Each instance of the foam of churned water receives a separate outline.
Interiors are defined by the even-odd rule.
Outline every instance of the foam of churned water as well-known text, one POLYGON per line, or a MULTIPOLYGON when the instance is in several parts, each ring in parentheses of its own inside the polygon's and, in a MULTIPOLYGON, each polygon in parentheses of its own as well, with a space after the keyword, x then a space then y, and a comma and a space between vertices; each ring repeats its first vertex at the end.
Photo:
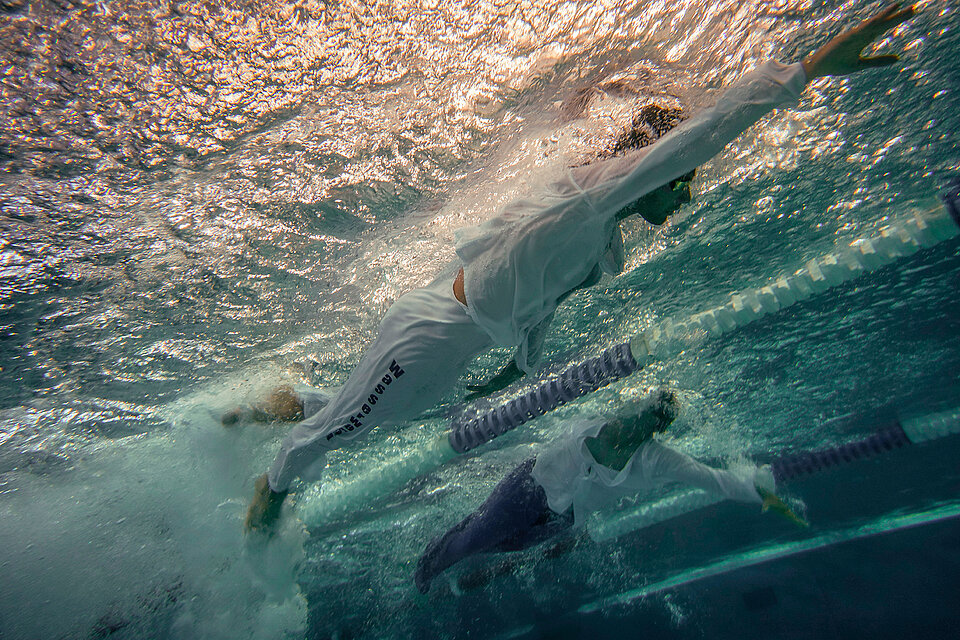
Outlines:
POLYGON ((264 464, 259 453, 272 434, 253 428, 243 432, 228 432, 216 421, 218 398, 236 391, 220 389, 197 394, 166 408, 174 425, 165 433, 141 434, 75 450, 70 468, 37 475, 27 469, 10 474, 0 513, 0 538, 3 548, 0 618, 5 638, 219 638, 279 638, 302 635, 306 617, 306 603, 294 581, 306 533, 294 518, 287 518, 285 528, 268 544, 242 535, 242 520, 255 470, 253 463, 264 464))

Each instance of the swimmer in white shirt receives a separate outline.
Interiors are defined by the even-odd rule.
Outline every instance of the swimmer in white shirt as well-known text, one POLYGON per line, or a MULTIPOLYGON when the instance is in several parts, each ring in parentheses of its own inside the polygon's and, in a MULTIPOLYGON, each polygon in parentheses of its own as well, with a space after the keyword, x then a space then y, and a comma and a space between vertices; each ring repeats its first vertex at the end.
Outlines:
MULTIPOLYGON (((517 346, 516 368, 528 372, 535 370, 544 333, 558 304, 573 291, 596 282, 602 269, 622 267, 622 243, 617 218, 637 213, 657 225, 690 198, 688 180, 692 171, 772 109, 796 101, 808 81, 827 75, 843 75, 895 63, 897 55, 861 56, 862 51, 888 30, 913 17, 914 9, 893 4, 869 19, 837 36, 797 65, 767 62, 729 87, 715 106, 689 119, 650 145, 568 170, 537 199, 515 201, 482 225, 461 230, 456 237, 457 258, 429 285, 400 297, 383 318, 377 337, 339 392, 320 411, 306 416, 304 397, 284 392, 276 418, 303 419, 285 439, 269 472, 258 479, 245 523, 247 530, 270 531, 293 480, 320 481, 327 451, 345 446, 373 427, 402 423, 435 405, 454 386, 470 360, 493 345, 517 346)), ((227 414, 225 423, 236 421, 237 414, 227 414)))
POLYGON ((609 421, 599 417, 571 421, 562 437, 535 457, 523 462, 498 484, 484 503, 459 523, 430 543, 418 563, 414 577, 418 589, 426 594, 433 578, 462 559, 479 553, 517 551, 543 542, 575 526, 581 526, 590 513, 616 504, 620 498, 637 495, 663 484, 675 482, 699 488, 727 499, 758 504, 765 511, 771 510, 802 526, 807 526, 775 493, 774 478, 768 467, 733 470, 714 469, 657 442, 652 436, 666 430, 679 411, 675 393, 661 389, 641 402, 628 404, 609 421))

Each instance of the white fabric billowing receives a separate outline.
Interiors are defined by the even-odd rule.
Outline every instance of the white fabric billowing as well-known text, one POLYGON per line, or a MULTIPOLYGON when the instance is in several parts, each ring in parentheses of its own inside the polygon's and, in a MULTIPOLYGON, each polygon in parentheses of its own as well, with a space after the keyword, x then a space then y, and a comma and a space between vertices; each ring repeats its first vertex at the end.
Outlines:
POLYGON ((456 382, 469 360, 493 342, 518 347, 518 365, 529 373, 535 370, 550 317, 563 297, 603 269, 619 272, 623 265, 622 244, 614 214, 623 207, 704 162, 771 109, 796 98, 806 82, 801 66, 769 62, 739 81, 724 94, 716 106, 682 124, 653 145, 631 153, 569 170, 536 201, 521 200, 508 205, 497 218, 457 233, 455 246, 465 271, 466 310, 451 295, 454 272, 441 274, 431 285, 402 296, 385 315, 378 336, 337 396, 327 405, 292 429, 268 475, 272 490, 283 491, 296 476, 316 481, 322 472, 325 452, 352 440, 375 425, 395 424, 409 419, 436 403, 456 382), (404 377, 390 377, 391 365, 404 371, 404 377))
MULTIPOLYGON (((625 263, 625 254, 621 230, 618 224, 613 230, 610 242, 598 265, 594 268, 583 282, 576 288, 563 294, 557 301, 556 307, 567 297, 577 290, 593 286, 601 279, 603 273, 614 275, 621 272, 625 263)), ((551 312, 536 325, 527 331, 525 338, 516 351, 514 360, 520 370, 528 374, 532 374, 539 368, 545 337, 556 313, 551 312)))
POLYGON ((294 385, 294 391, 301 404, 304 418, 308 418, 319 412, 326 405, 339 393, 340 387, 328 388, 320 388, 302 384, 294 385))
POLYGON ((763 468, 745 467, 732 470, 715 469, 699 462, 654 440, 648 440, 637 449, 621 471, 615 471, 596 462, 585 444, 586 439, 597 435, 606 421, 601 417, 573 420, 561 438, 538 455, 532 474, 535 481, 544 489, 549 507, 560 515, 573 507, 576 525, 582 525, 592 512, 614 506, 621 498, 640 494, 670 482, 680 482, 729 499, 760 504, 762 500, 754 487, 758 485, 771 492, 775 489, 770 472, 763 468))
POLYGON ((599 265, 603 272, 610 275, 617 275, 621 273, 625 265, 626 258, 622 231, 618 223, 612 231, 612 234, 606 250, 602 256, 599 265))
POLYGON ((519 369, 527 374, 531 374, 535 372, 541 359, 543 347, 547 332, 554 318, 554 313, 550 313, 547 317, 527 332, 527 335, 514 354, 514 361, 519 369))
POLYGON ((375 426, 389 426, 411 419, 434 405, 454 387, 469 361, 481 351, 490 347, 490 339, 468 316, 453 294, 452 285, 456 270, 446 269, 432 284, 401 296, 391 307, 381 322, 378 335, 338 393, 320 410, 306 418, 295 426, 284 440, 281 449, 268 474, 270 486, 276 492, 286 490, 296 476, 308 481, 319 481, 324 469, 326 452, 344 446, 375 426))
POLYGON ((727 144, 773 108, 795 101, 805 86, 806 77, 800 64, 786 65, 770 61, 745 76, 725 92, 716 105, 681 124, 652 145, 618 157, 602 160, 569 170, 537 199, 516 201, 506 206, 496 218, 456 232, 456 250, 465 268, 464 288, 469 313, 497 344, 511 346, 523 344, 528 332, 552 314, 562 296, 582 283, 601 261, 610 265, 603 255, 615 247, 616 213, 625 206, 709 160, 727 144))

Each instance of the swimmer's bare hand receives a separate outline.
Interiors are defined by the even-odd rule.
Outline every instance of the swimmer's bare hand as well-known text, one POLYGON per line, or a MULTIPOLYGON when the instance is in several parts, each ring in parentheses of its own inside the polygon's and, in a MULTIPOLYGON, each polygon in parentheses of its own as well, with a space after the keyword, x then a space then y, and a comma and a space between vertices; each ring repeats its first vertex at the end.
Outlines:
POLYGON ((466 385, 466 389, 472 392, 464 396, 464 401, 468 402, 485 397, 501 389, 496 386, 489 383, 481 385, 466 385))
POLYGON ((757 490, 763 500, 762 509, 764 513, 771 511, 789 520, 800 527, 809 528, 809 523, 804 519, 798 515, 780 498, 775 494, 758 487, 757 490))
POLYGON ((490 395, 505 388, 514 382, 522 378, 524 374, 517 365, 515 360, 511 360, 502 370, 486 383, 481 385, 466 385, 467 390, 472 391, 464 398, 467 402, 490 395))
POLYGON ((809 56, 802 62, 808 81, 818 77, 830 75, 845 75, 868 69, 891 65, 899 60, 899 56, 891 54, 869 57, 861 55, 862 51, 888 30, 914 17, 916 11, 912 5, 900 11, 900 3, 890 4, 878 14, 835 37, 809 56))
POLYGON ((271 490, 266 473, 256 479, 254 496, 248 509, 244 524, 244 532, 249 533, 262 533, 271 536, 280 517, 283 502, 288 492, 277 493, 271 490))

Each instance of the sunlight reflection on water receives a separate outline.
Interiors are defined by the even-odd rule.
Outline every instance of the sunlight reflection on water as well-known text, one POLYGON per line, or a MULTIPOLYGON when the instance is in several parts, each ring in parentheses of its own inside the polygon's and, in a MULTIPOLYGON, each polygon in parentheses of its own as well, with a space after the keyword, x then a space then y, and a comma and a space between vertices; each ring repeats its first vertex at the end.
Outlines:
MULTIPOLYGON (((16 490, 18 479, 68 476, 89 447, 171 430, 170 401, 226 388, 240 396, 293 361, 313 357, 326 384, 341 382, 392 300, 426 281, 451 257, 453 230, 485 219, 621 129, 637 104, 615 100, 594 105, 588 123, 558 124, 561 103, 581 88, 624 75, 643 83, 644 97, 684 106, 688 114, 711 102, 721 87, 767 56, 793 61, 874 6, 853 0, 820 5, 807 0, 591 2, 581 1, 327 2, 86 1, 54 4, 7 0, 0 9, 0 345, 0 493, 16 490)), ((573 298, 558 315, 547 356, 562 360, 665 316, 696 307, 877 227, 905 201, 926 194, 947 169, 956 169, 955 64, 940 52, 957 50, 957 22, 951 9, 929 0, 922 15, 892 33, 883 46, 903 52, 901 69, 812 82, 796 110, 782 111, 743 136, 697 174, 693 203, 662 230, 626 223, 629 274, 573 298)), ((916 273, 874 279, 866 294, 851 287, 834 307, 825 303, 655 368, 629 383, 631 392, 665 379, 683 385, 693 408, 685 443, 718 455, 796 443, 801 424, 808 443, 836 436, 821 426, 852 397, 869 402, 903 393, 881 373, 893 361, 904 363, 927 385, 936 366, 951 372, 950 315, 938 314, 944 290, 916 273), (719 416, 731 423, 729 434, 705 427, 719 416), (914 345, 915 327, 932 342, 914 345), (921 310, 907 323, 903 305, 921 310)), ((432 506, 408 515, 414 532, 439 527, 444 511, 480 497, 517 452, 498 452, 423 481, 432 506)), ((350 530, 386 555, 374 586, 393 596, 410 588, 399 556, 373 523, 350 530)), ((378 434, 364 455, 385 460, 429 433, 378 434)), ((244 435, 261 457, 274 450, 278 431, 244 435)), ((334 454, 344 476, 363 464, 356 450, 334 454)), ((506 353, 481 357, 474 377, 498 367, 506 353)), ((541 425, 522 437, 519 449, 547 434, 541 425)), ((941 252, 934 267, 955 274, 949 254, 941 252)), ((333 576, 351 575, 347 550, 333 576)), ((199 454, 181 442, 171 460, 199 454)))

